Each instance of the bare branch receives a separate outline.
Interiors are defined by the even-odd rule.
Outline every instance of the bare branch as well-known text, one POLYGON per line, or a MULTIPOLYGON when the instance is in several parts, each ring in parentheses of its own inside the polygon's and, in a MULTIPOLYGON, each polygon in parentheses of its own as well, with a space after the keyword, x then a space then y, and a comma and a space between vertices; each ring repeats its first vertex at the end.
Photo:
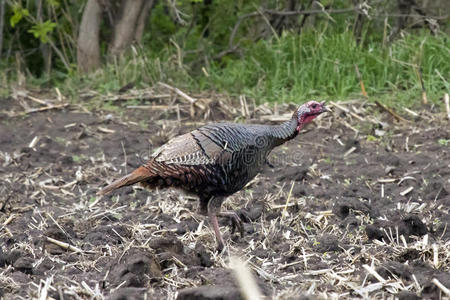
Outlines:
POLYGON ((332 9, 324 10, 326 9, 311 10, 289 11, 265 10, 260 10, 240 16, 233 29, 230 35, 229 42, 229 48, 232 48, 233 42, 236 34, 243 20, 253 17, 258 16, 264 16, 264 14, 274 15, 287 16, 302 15, 319 14, 323 13, 328 14, 337 14, 353 12, 358 10, 355 8, 347 8, 345 9, 332 9))
MULTIPOLYGON (((324 14, 328 15, 333 14, 341 14, 355 12, 361 12, 361 10, 357 7, 350 7, 352 8, 336 9, 316 9, 310 10, 288 11, 280 11, 267 9, 265 10, 260 10, 240 16, 237 21, 230 35, 229 40, 229 48, 233 48, 233 43, 238 30, 240 27, 242 22, 246 19, 258 16, 270 15, 289 16, 324 14)), ((443 19, 447 19, 449 15, 439 16, 426 16, 419 14, 405 14, 401 13, 399 14, 377 14, 371 17, 379 18, 394 17, 416 17, 432 19, 437 20, 443 19)), ((363 12, 365 14, 368 12, 363 12)))

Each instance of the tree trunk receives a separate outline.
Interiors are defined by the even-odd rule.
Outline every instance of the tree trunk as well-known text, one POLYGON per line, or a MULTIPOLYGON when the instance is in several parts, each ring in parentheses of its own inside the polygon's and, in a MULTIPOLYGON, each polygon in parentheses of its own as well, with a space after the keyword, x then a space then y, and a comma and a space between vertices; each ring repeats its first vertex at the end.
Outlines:
POLYGON ((152 8, 153 8, 154 0, 145 0, 145 2, 140 13, 139 17, 137 21, 136 29, 134 35, 134 39, 137 43, 141 43, 144 31, 147 21, 147 20, 152 8))
POLYGON ((123 0, 120 9, 121 13, 118 21, 115 26, 112 40, 109 49, 109 53, 114 56, 115 56, 123 52, 123 50, 131 44, 134 38, 137 25, 140 15, 143 11, 143 7, 145 6, 144 0, 123 0))
MULTIPOLYGON (((278 16, 273 16, 273 19, 271 20, 271 24, 274 29, 277 33, 278 35, 282 35, 283 30, 286 30, 297 27, 297 24, 298 16, 286 16, 280 15, 278 16)), ((286 0, 285 3, 284 11, 296 11, 297 7, 298 1, 294 0, 286 0)))
POLYGON ((102 8, 98 0, 88 0, 88 1, 85 7, 80 25, 77 43, 77 59, 78 69, 82 72, 89 72, 97 69, 100 65, 100 39, 99 35, 102 16, 102 8))
MULTIPOLYGON (((353 34, 355 38, 357 44, 359 45, 361 41, 362 37, 362 33, 364 22, 364 15, 358 12, 356 12, 356 16, 353 28, 353 34)), ((360 0, 353 0, 353 3, 354 7, 359 7, 360 3, 360 0)))
MULTIPOLYGON (((52 51, 49 44, 40 42, 40 47, 39 47, 43 58, 44 66, 44 72, 48 75, 49 75, 51 70, 52 64, 52 51)), ((43 16, 42 7, 42 0, 36 0, 37 14, 36 18, 39 23, 43 23, 43 19, 42 14, 43 16)))
MULTIPOLYGON (((302 25, 305 25, 305 27, 315 27, 316 25, 316 21, 318 14, 311 14, 310 16, 309 14, 307 20, 305 17, 305 20, 302 25)), ((318 10, 322 9, 323 6, 321 5, 319 0, 313 0, 311 4, 311 10, 318 10)))
POLYGON ((203 0, 203 4, 200 10, 200 22, 202 30, 202 37, 204 38, 208 38, 210 29, 210 25, 211 7, 213 3, 213 0, 203 0))
POLYGON ((407 19, 408 18, 407 16, 410 12, 413 5, 415 5, 415 1, 413 0, 397 0, 397 8, 399 16, 398 16, 396 20, 396 24, 393 29, 388 39, 390 43, 394 40, 399 33, 405 28, 407 19))
POLYGON ((5 1, 7 0, 0 0, 0 56, 1 56, 3 44, 3 37, 4 19, 4 9, 5 1))
POLYGON ((40 45, 40 49, 42 54, 44 65, 44 70, 47 75, 49 75, 51 71, 52 67, 52 50, 49 44, 47 43, 41 43, 40 45))

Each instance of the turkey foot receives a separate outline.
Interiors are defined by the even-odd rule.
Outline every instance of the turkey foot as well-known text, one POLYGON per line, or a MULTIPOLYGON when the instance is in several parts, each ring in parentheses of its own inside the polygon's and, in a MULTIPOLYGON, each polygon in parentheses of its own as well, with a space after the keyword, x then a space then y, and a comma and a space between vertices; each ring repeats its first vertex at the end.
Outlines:
POLYGON ((226 211, 218 213, 218 216, 230 218, 232 223, 232 229, 231 233, 233 233, 238 229, 240 233, 241 239, 244 235, 244 228, 243 223, 241 219, 235 211, 226 211))

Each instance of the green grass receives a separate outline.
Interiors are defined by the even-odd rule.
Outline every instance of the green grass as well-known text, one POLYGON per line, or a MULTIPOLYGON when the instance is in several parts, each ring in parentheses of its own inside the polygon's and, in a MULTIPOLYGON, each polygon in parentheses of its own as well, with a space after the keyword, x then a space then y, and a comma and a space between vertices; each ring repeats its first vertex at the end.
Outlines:
POLYGON ((357 45, 350 31, 325 27, 325 29, 304 31, 299 35, 283 34, 279 39, 263 40, 254 43, 246 42, 243 56, 230 55, 223 57, 220 61, 208 59, 209 64, 193 64, 192 55, 179 55, 172 43, 159 51, 150 51, 144 47, 130 51, 126 58, 106 64, 102 69, 89 75, 81 75, 74 71, 69 74, 58 73, 46 79, 34 79, 27 81, 39 85, 57 86, 64 94, 76 101, 81 90, 95 90, 103 94, 117 92, 122 86, 134 81, 137 87, 148 87, 162 81, 178 87, 189 92, 198 92, 204 90, 214 90, 236 96, 242 93, 260 102, 302 102, 309 99, 337 100, 361 97, 360 85, 355 72, 355 64, 359 67, 367 91, 371 100, 375 99, 392 106, 403 105, 411 107, 421 103, 421 86, 417 74, 417 66, 421 67, 424 83, 430 100, 437 103, 444 93, 450 91, 450 57, 448 36, 443 33, 434 37, 425 32, 415 32, 397 40, 391 45, 383 47, 380 36, 366 34, 361 45, 357 45), (204 66, 208 76, 200 68, 204 66))
POLYGON ((330 35, 320 35, 315 32, 308 32, 301 35, 286 35, 277 40, 259 42, 248 48, 246 59, 229 61, 225 67, 213 66, 210 70, 212 81, 202 80, 205 88, 216 87, 223 91, 242 93, 262 101, 303 101, 310 98, 343 99, 360 95, 361 91, 355 70, 355 64, 358 66, 369 95, 381 99, 384 103, 390 99, 404 104, 421 97, 421 88, 415 65, 421 65, 426 90, 431 99, 441 97, 443 93, 449 90, 449 84, 438 75, 448 79, 450 74, 450 55, 446 45, 448 36, 420 36, 410 35, 403 39, 396 41, 390 48, 383 48, 379 42, 367 42, 364 47, 357 45, 349 32, 330 35))

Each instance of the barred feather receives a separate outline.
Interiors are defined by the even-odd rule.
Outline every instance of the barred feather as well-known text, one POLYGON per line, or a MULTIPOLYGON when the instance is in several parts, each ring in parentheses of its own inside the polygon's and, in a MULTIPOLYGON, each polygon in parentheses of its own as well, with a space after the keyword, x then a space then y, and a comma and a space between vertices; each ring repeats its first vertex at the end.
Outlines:
POLYGON ((295 112, 292 119, 282 124, 273 126, 267 125, 251 125, 228 123, 219 123, 204 126, 191 132, 174 138, 160 148, 147 163, 134 171, 109 185, 97 194, 103 195, 121 187, 131 185, 139 182, 147 188, 164 187, 178 187, 197 195, 202 199, 208 199, 213 196, 228 196, 239 190, 258 173, 265 163, 267 156, 274 147, 281 144, 297 135, 297 123, 298 117, 295 112))

